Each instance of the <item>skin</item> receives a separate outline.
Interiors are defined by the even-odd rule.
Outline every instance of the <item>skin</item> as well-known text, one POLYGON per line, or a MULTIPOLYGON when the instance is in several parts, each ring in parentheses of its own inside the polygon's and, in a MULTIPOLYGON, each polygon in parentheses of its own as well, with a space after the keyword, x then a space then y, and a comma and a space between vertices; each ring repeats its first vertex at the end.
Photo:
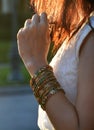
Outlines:
MULTIPOLYGON (((49 99, 46 105, 46 111, 50 119, 56 130, 62 130, 62 128, 65 130, 94 130, 94 43, 94 34, 92 31, 84 41, 80 53, 78 77, 78 87, 77 85, 78 91, 76 103, 75 107, 70 102, 65 96, 62 92, 59 92, 53 96, 49 99)), ((47 56, 49 48, 50 41, 48 26, 47 17, 45 13, 43 13, 39 16, 35 14, 32 19, 28 19, 25 23, 24 28, 20 29, 17 35, 18 47, 19 53, 27 69, 31 76, 40 68, 48 64, 47 61, 47 56)))

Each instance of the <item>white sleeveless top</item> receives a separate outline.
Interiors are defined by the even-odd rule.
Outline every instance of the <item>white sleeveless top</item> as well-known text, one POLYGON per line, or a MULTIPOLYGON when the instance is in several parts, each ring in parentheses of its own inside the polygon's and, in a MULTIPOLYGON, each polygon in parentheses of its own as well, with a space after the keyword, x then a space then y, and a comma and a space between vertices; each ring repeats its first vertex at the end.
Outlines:
MULTIPOLYGON (((54 73, 58 81, 63 89, 65 90, 66 96, 70 101, 71 102, 75 105, 76 98, 77 92, 77 88, 78 72, 79 55, 79 51, 81 46, 83 42, 83 41, 92 29, 88 23, 89 22, 85 22, 82 26, 81 28, 76 34, 69 42, 67 45, 65 40, 65 42, 64 42, 52 60, 50 64, 53 68, 54 73)), ((54 128, 51 123, 45 111, 42 110, 40 106, 39 105, 38 118, 38 125, 41 130, 54 130, 54 128)), ((90 16, 90 22, 93 28, 94 28, 94 11, 90 16)))

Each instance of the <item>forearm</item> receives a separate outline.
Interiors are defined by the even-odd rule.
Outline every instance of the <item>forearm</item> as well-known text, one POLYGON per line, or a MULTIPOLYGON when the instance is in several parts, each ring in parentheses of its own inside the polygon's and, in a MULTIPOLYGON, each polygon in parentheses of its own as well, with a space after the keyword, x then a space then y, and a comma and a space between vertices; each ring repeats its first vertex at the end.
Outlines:
POLYGON ((48 116, 56 130, 62 130, 62 127, 65 130, 78 130, 78 118, 76 110, 72 103, 66 98, 64 90, 63 90, 57 82, 57 81, 54 76, 54 72, 53 74, 52 69, 51 67, 47 65, 47 66, 40 68, 35 78, 34 77, 34 81, 31 83, 32 89, 33 87, 34 94, 38 101, 41 105, 42 106, 43 106, 42 108, 46 111, 48 116), (50 94, 51 90, 52 89, 53 91, 53 88, 56 89, 56 93, 55 94, 50 94), (46 97, 48 97, 47 100, 46 102, 46 97), (51 82, 50 79, 53 79, 51 82), (44 103, 45 102, 44 106, 42 103, 44 103), (55 87, 54 85, 55 83, 55 87), (49 97, 49 93, 50 95, 49 97), (41 85, 38 85, 39 84, 41 85), (59 89, 61 90, 58 90, 59 89))
POLYGON ((56 130, 63 130, 61 129, 68 130, 78 130, 78 118, 77 113, 75 108, 69 101, 62 92, 59 92, 57 93, 49 99, 47 103, 46 104, 46 111, 49 117, 49 118, 54 126, 56 130))

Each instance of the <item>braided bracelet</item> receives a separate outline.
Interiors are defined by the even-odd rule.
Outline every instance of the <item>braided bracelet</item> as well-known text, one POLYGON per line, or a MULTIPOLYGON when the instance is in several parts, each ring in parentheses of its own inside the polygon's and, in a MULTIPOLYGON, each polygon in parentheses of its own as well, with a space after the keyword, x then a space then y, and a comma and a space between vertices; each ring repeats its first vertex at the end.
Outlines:
POLYGON ((50 97, 60 91, 62 91, 65 95, 65 91, 60 87, 60 85, 56 79, 54 75, 53 70, 51 66, 47 65, 47 66, 40 68, 35 74, 30 81, 30 86, 32 87, 33 91, 34 94, 37 100, 41 106, 43 110, 45 110, 47 101, 48 101, 50 97))

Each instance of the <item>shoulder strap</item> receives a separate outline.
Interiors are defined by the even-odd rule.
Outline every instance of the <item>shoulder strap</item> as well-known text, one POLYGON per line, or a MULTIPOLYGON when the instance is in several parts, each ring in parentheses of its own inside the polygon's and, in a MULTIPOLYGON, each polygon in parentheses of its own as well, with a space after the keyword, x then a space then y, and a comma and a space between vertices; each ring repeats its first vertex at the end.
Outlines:
POLYGON ((89 18, 88 23, 94 33, 94 28, 91 23, 90 19, 89 18))
POLYGON ((88 35, 92 30, 94 33, 94 16, 92 16, 92 18, 91 16, 85 25, 84 25, 78 34, 76 40, 77 40, 76 43, 76 56, 79 63, 79 55, 81 47, 83 44, 84 39, 88 36, 88 35))
POLYGON ((93 31, 94 31, 94 13, 91 13, 93 14, 89 17, 88 22, 88 24, 93 31))

